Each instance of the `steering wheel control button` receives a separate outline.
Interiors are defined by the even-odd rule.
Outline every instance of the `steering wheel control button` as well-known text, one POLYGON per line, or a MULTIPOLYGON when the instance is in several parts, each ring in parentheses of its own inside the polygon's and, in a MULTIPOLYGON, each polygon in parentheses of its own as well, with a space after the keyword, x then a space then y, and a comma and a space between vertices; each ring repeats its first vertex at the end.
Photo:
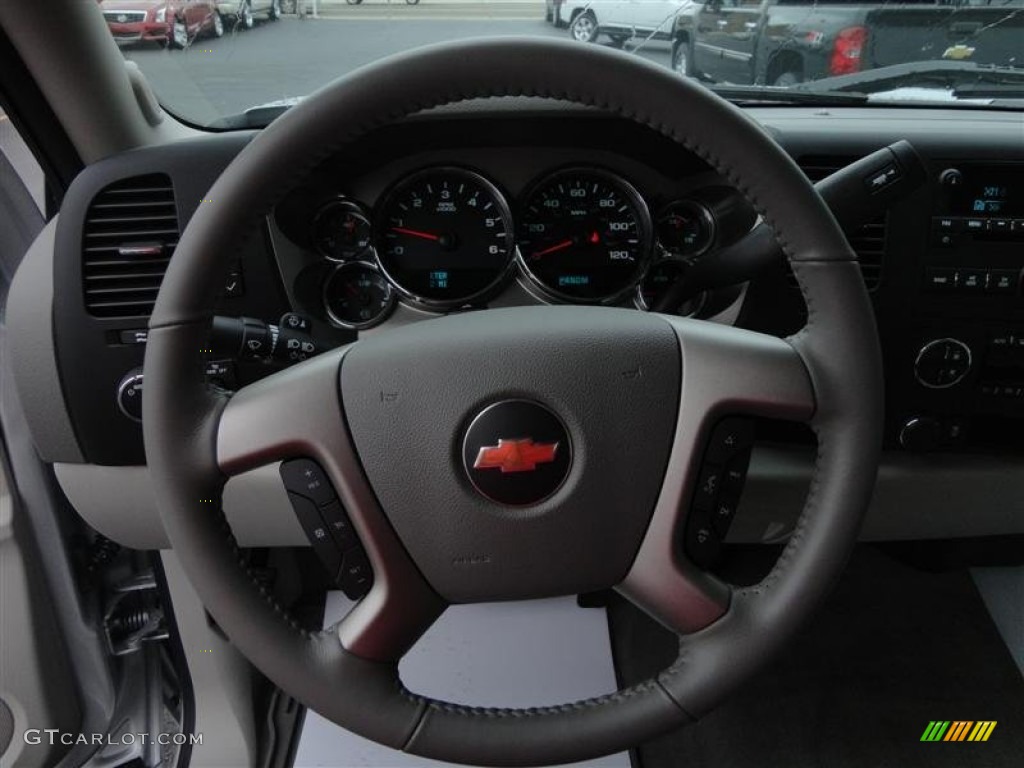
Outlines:
POLYGON ((551 410, 535 402, 523 400, 509 400, 492 404, 478 414, 468 428, 463 443, 463 461, 465 470, 473 487, 488 500, 507 506, 528 506, 537 504, 551 497, 566 481, 572 462, 572 447, 568 431, 560 419, 551 410))
POLYGON ((914 366, 915 379, 923 386, 932 389, 943 389, 952 387, 960 383, 972 368, 972 356, 970 348, 963 342, 953 338, 945 338, 931 341, 925 344, 918 353, 914 366))
POLYGON ((324 505, 336 500, 334 491, 325 473, 317 463, 308 459, 296 459, 282 463, 280 473, 285 486, 289 492, 299 494, 311 500, 318 505, 324 505))
POLYGON ((373 582, 373 574, 369 560, 364 550, 360 547, 355 547, 345 552, 337 580, 338 585, 349 599, 356 600, 366 595, 372 586, 373 582))
POLYGON ((722 420, 713 430, 707 449, 706 460, 714 464, 725 464, 743 453, 749 453, 753 438, 753 426, 749 420, 735 417, 731 417, 722 420))
POLYGON ((119 410, 127 417, 137 422, 142 422, 142 407, 143 375, 140 371, 125 376, 120 382, 117 390, 116 399, 119 410))
POLYGON ((687 555, 698 567, 707 568, 714 564, 737 511, 748 469, 753 443, 753 425, 750 420, 738 417, 726 417, 714 427, 705 449, 704 462, 700 469, 686 528, 685 545, 687 555))
POLYGON ((340 502, 336 498, 320 508, 320 512, 338 549, 344 551, 360 544, 353 526, 340 502))
POLYGON ((720 555, 721 547, 721 538, 715 529, 712 521, 711 514, 707 509, 696 508, 691 511, 687 527, 686 542, 686 552, 691 561, 700 568, 709 568, 714 564, 720 555))
POLYGON ((327 526, 315 504, 306 497, 290 492, 288 496, 297 517, 316 554, 332 578, 337 575, 342 565, 342 552, 336 545, 327 526))

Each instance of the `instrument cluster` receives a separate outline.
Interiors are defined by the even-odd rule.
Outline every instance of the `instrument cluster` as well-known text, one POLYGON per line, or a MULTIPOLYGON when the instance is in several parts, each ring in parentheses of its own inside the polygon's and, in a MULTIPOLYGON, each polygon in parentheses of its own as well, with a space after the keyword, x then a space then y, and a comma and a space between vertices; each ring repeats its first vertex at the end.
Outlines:
MULTIPOLYGON (((681 278, 687 265, 717 245, 720 231, 717 210, 723 198, 721 187, 670 202, 652 211, 637 189, 622 176, 596 167, 570 167, 551 172, 529 185, 513 205, 498 186, 478 172, 458 166, 435 166, 407 175, 386 190, 373 209, 342 195, 323 202, 313 217, 309 241, 324 259, 338 263, 322 286, 325 314, 338 326, 362 329, 384 322, 399 301, 427 310, 444 311, 485 303, 515 277, 541 301, 596 304, 630 304, 646 311, 654 307, 660 294, 681 278)), ((700 309, 692 303, 677 309, 684 315, 700 309)))

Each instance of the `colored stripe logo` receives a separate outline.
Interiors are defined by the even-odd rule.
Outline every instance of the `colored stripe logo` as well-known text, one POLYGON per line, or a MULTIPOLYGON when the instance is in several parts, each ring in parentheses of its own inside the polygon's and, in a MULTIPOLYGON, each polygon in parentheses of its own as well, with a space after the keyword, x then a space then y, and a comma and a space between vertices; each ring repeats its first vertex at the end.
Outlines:
POLYGON ((953 742, 980 742, 988 741, 998 721, 930 721, 920 739, 923 742, 936 742, 940 741, 953 742))

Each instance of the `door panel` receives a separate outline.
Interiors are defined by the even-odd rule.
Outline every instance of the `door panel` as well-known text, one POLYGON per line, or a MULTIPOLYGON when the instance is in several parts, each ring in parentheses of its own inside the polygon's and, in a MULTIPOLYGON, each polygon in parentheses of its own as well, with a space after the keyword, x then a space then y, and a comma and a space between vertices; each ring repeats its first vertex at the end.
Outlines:
POLYGON ((75 683, 70 674, 42 574, 33 564, 39 561, 33 555, 34 545, 24 517, 16 515, 5 477, 0 474, 0 614, 3 618, 3 635, 0 644, 0 708, 8 725, 4 748, 0 755, 0 768, 32 768, 51 765, 68 749, 58 741, 53 745, 43 729, 57 729, 63 733, 76 733, 80 722, 75 683))

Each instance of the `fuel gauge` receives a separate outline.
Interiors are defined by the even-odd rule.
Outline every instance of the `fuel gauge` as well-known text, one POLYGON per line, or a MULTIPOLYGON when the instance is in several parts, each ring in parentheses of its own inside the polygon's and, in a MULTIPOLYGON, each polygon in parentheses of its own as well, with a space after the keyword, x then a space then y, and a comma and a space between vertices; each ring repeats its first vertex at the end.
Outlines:
POLYGON ((329 317, 336 324, 348 328, 365 329, 383 322, 393 309, 396 301, 395 292, 385 276, 380 273, 374 265, 359 262, 350 262, 337 267, 325 282, 323 293, 324 306, 329 317))
POLYGON ((663 251, 673 257, 692 258, 700 255, 711 247, 715 236, 715 220, 709 209, 701 203, 685 200, 672 203, 663 210, 658 218, 656 226, 658 242, 663 251))
POLYGON ((359 259, 370 250, 372 229, 369 221, 358 205, 350 201, 338 199, 327 203, 316 214, 313 220, 312 239, 317 250, 326 258, 333 261, 347 261, 359 259))

